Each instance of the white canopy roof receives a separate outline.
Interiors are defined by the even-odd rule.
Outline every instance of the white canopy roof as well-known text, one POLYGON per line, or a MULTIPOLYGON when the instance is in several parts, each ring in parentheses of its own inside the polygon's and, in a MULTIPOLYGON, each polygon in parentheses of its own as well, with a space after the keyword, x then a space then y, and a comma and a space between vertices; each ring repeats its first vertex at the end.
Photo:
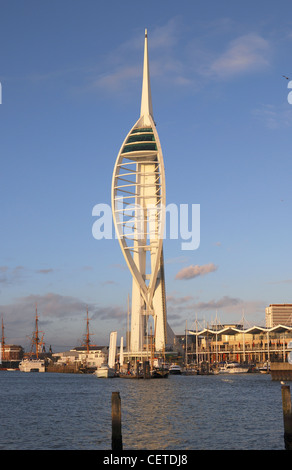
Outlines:
POLYGON ((218 330, 214 330, 207 328, 203 329, 199 331, 187 330, 189 334, 194 335, 200 336, 215 335, 213 336, 220 335, 226 335, 245 334, 249 334, 272 333, 283 333, 288 331, 290 332, 292 331, 292 327, 287 326, 283 325, 277 325, 270 328, 266 328, 258 326, 254 326, 246 329, 242 329, 234 327, 230 327, 228 326, 218 330))

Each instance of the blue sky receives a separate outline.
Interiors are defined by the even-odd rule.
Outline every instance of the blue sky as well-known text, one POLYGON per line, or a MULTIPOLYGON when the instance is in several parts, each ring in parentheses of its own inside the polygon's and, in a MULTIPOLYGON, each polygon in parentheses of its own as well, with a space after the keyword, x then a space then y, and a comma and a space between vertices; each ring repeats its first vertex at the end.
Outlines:
POLYGON ((2 87, 2 103, 0 107, 0 208, 1 212, 0 293, 0 314, 4 320, 6 341, 29 347, 28 337, 33 331, 36 302, 46 345, 56 351, 79 345, 85 332, 86 309, 88 305, 93 343, 108 344, 109 331, 118 330, 119 337, 126 332, 127 295, 131 293, 131 279, 117 240, 94 240, 92 208, 99 203, 110 204, 111 179, 116 158, 124 138, 140 114, 144 33, 147 27, 154 117, 162 146, 166 173, 167 204, 201 204, 200 247, 192 251, 181 250, 181 240, 164 240, 168 322, 177 334, 183 334, 186 322, 191 329, 197 316, 202 325, 217 318, 223 323, 240 322, 243 315, 247 324, 265 324, 265 307, 271 303, 292 302, 291 241, 292 106, 288 102, 288 77, 292 80, 292 31, 291 6, 289 0, 269 1, 149 1, 145 4, 129 0, 100 2, 90 0, 10 1, 1 0, 0 5, 0 79, 2 87))

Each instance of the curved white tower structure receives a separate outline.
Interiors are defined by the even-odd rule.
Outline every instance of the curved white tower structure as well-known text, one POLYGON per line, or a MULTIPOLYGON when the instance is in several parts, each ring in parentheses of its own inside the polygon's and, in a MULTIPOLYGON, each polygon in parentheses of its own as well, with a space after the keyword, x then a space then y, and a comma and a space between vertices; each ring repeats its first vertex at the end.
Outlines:
POLYGON ((166 310, 163 253, 164 212, 165 204, 165 181, 163 157, 160 143, 153 117, 149 72, 147 30, 145 34, 143 80, 140 117, 127 135, 120 149, 115 165, 112 182, 112 208, 115 227, 121 248, 133 278, 132 289, 130 352, 134 355, 139 355, 146 349, 149 323, 153 324, 155 350, 160 351, 164 349, 166 342, 166 310))

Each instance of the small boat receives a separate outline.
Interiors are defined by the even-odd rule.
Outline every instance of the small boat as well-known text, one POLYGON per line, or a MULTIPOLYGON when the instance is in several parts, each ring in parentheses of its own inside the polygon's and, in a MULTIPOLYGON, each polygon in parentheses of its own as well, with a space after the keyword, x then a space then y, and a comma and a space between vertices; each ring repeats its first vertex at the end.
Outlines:
POLYGON ((23 372, 45 372, 45 364, 44 360, 36 359, 23 359, 19 364, 19 370, 23 372))
POLYGON ((172 375, 180 375, 182 374, 182 370, 180 366, 176 364, 171 364, 169 368, 169 374, 172 375))
POLYGON ((241 373, 247 373, 249 369, 248 366, 242 365, 236 362, 231 362, 233 363, 226 363, 222 366, 219 369, 219 374, 226 373, 236 374, 241 373))
POLYGON ((265 362, 262 367, 259 367, 258 369, 260 373, 270 373, 270 364, 269 362, 265 362))
POLYGON ((111 378, 116 376, 116 373, 114 368, 109 367, 109 365, 107 364, 102 364, 94 373, 97 377, 102 378, 111 378))
POLYGON ((150 373, 150 378, 167 378, 169 375, 169 369, 162 367, 154 367, 150 373))
POLYGON ((116 346, 117 337, 117 333, 118 332, 114 331, 110 333, 109 352, 108 359, 108 363, 106 363, 102 364, 99 368, 98 367, 94 373, 94 375, 95 375, 100 378, 110 378, 115 377, 117 376, 115 368, 116 346))

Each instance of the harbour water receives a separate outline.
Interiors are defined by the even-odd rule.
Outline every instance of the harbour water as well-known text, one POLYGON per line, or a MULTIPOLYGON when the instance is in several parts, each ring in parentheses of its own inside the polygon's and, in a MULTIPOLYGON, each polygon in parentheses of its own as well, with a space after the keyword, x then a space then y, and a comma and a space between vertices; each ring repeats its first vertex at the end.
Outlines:
POLYGON ((1 417, 0 450, 111 450, 111 394, 116 391, 120 392, 122 411, 122 433, 124 450, 284 450, 281 386, 280 382, 272 381, 270 375, 260 374, 219 375, 215 376, 171 376, 166 379, 148 380, 100 379, 92 375, 45 373, 31 373, 0 371, 1 400, 1 417))

